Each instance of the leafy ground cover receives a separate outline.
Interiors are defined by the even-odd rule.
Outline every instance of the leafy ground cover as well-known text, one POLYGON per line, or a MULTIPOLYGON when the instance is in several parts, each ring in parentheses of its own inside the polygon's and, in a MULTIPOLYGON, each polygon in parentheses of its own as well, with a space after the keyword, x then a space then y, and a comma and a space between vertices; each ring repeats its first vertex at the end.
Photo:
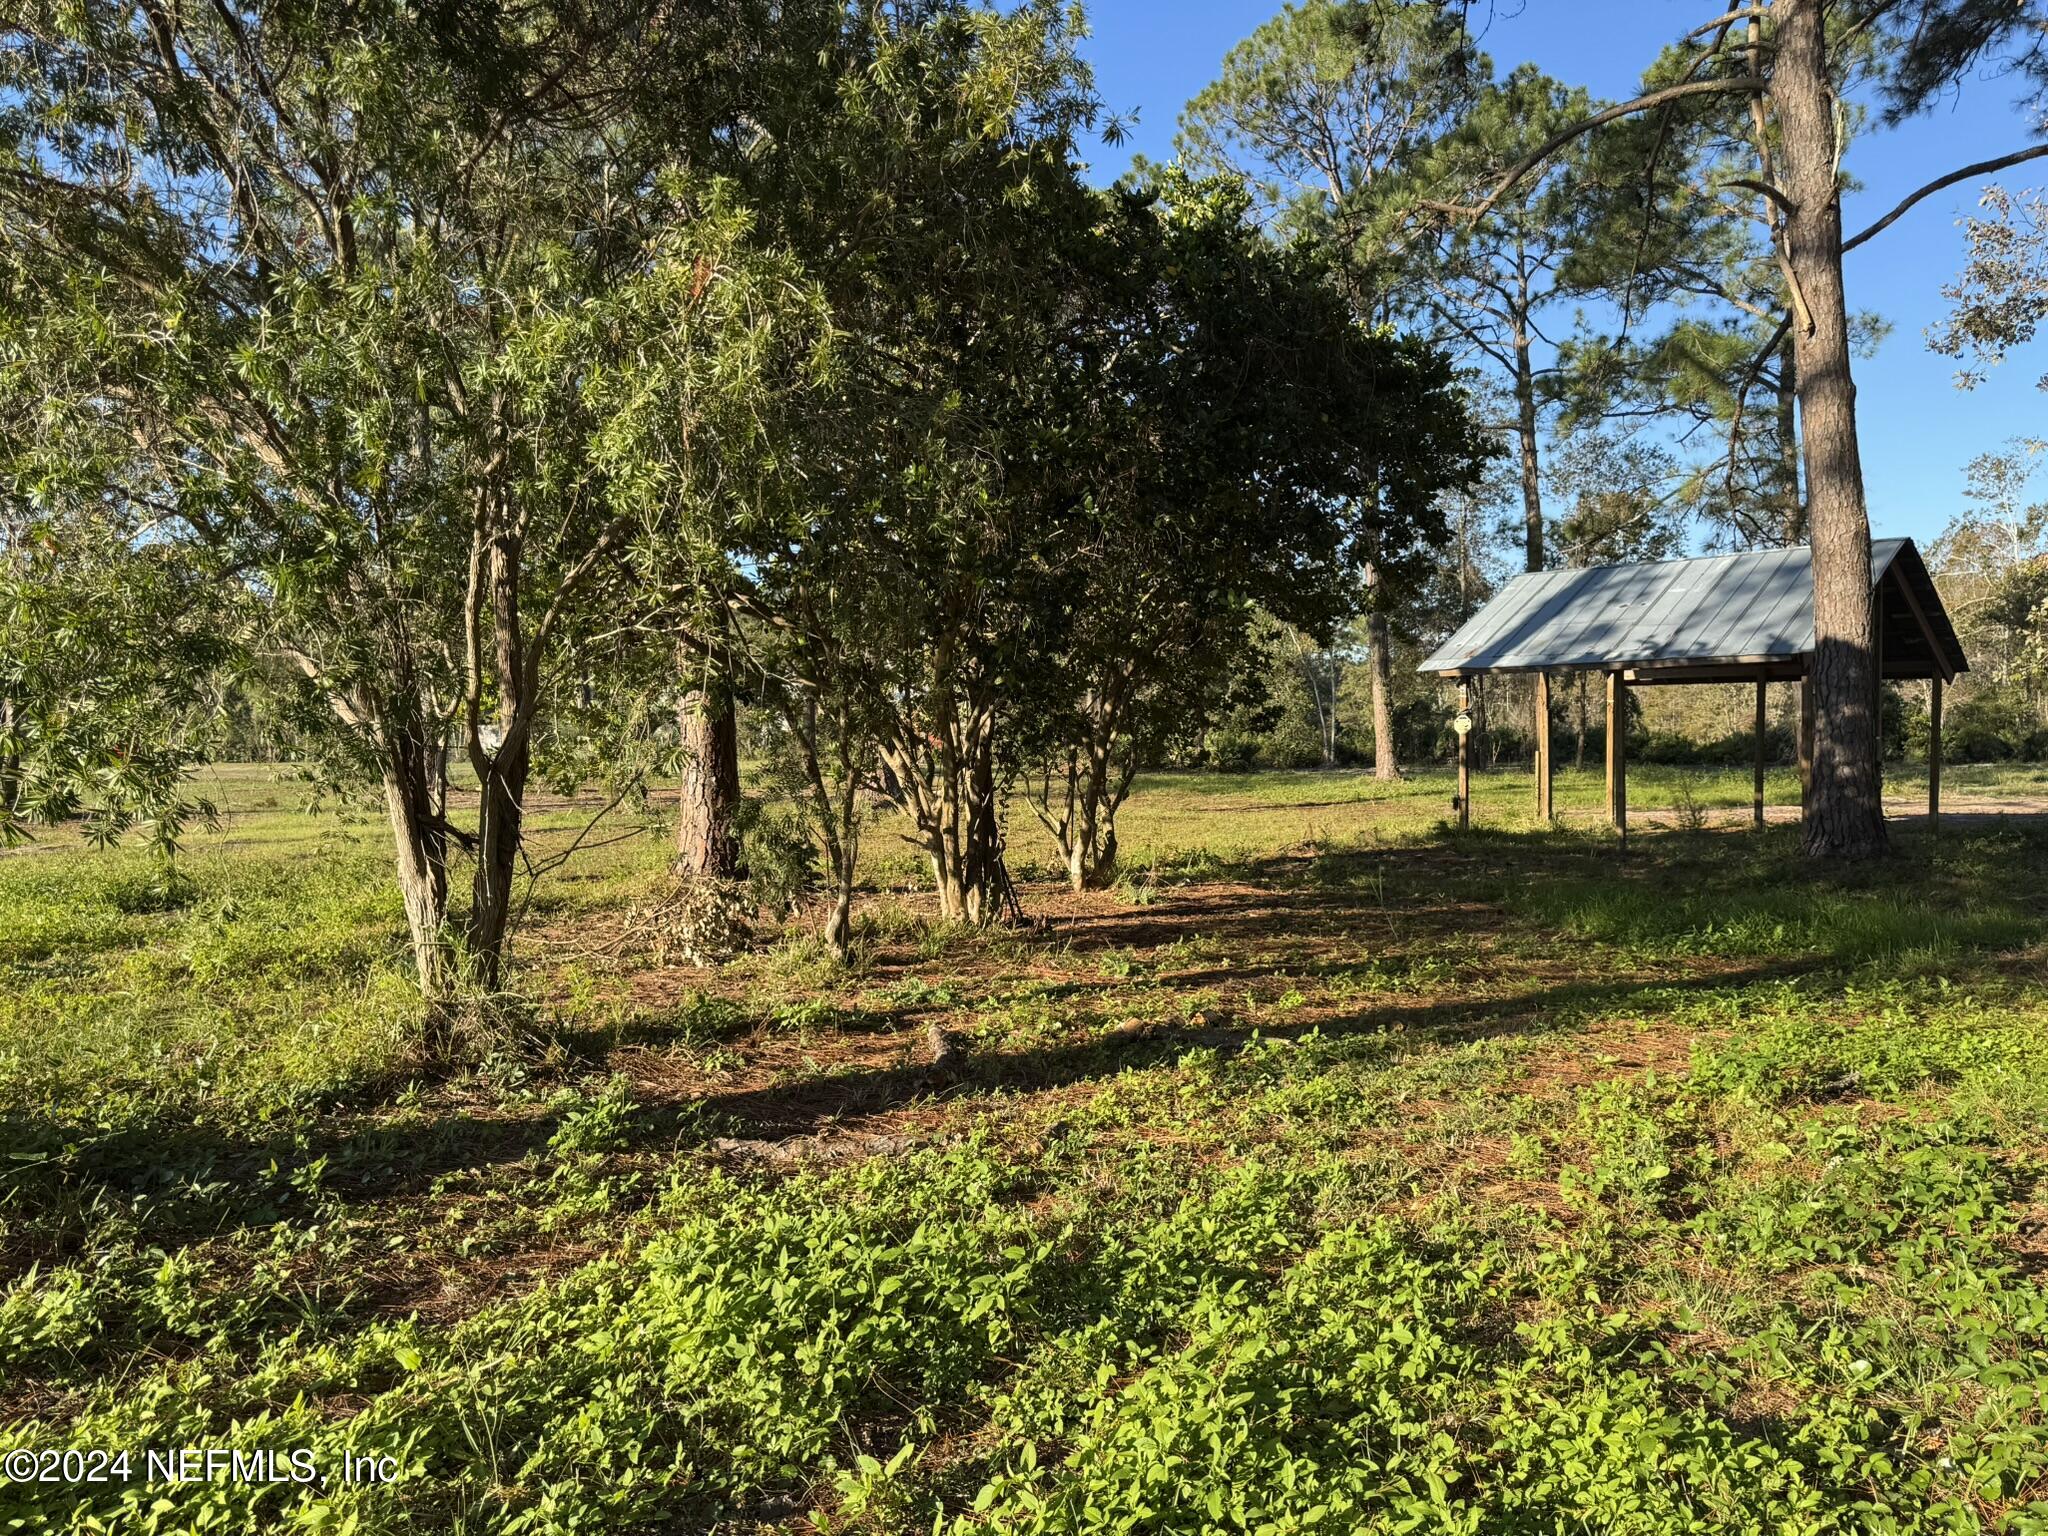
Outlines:
MULTIPOLYGON (((45 851, 0 862, 0 1448, 309 1448, 326 1483, 0 1484, 0 1528, 78 1531, 2027 1531, 2048 1529, 2048 1206, 2048 826, 2021 816, 1899 826, 1899 857, 1874 872, 1820 876, 1798 859, 1793 828, 1725 829, 1687 808, 1746 807, 1747 775, 1642 774, 1631 787, 1649 825, 1625 856, 1589 822, 1597 784, 1568 776, 1562 830, 1527 830, 1526 778, 1483 778, 1473 833, 1443 829, 1449 782, 1290 774, 1147 781, 1124 822, 1126 883, 1087 898, 1028 885, 1037 929, 963 937, 924 920, 912 861, 876 829, 856 964, 835 970, 801 934, 719 972, 658 966, 636 912, 660 879, 659 829, 598 846, 536 893, 517 985, 463 1071, 429 1074, 409 1055, 403 926, 372 816, 301 813, 289 786, 244 769, 224 783, 233 813, 164 879, 140 856, 45 851), (391 1457, 390 1484, 340 1483, 343 1454, 391 1457), (964 1047, 931 1065, 934 1026, 964 1047)), ((1953 789, 2021 805, 2042 787, 2005 769, 1953 789)), ((541 843, 567 844, 582 816, 565 804, 542 818, 541 843)))

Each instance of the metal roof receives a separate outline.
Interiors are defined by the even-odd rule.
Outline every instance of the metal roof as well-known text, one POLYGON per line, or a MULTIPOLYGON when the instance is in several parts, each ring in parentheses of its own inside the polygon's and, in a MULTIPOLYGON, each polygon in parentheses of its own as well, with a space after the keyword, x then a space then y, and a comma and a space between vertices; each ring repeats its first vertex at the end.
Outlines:
MULTIPOLYGON (((1452 674, 1579 668, 1666 667, 1688 671, 1719 666, 1801 662, 1813 648, 1811 550, 1803 546, 1640 564, 1557 570, 1518 575, 1420 666, 1420 672, 1452 674)), ((1926 569, 1909 539, 1886 539, 1872 544, 1872 587, 1880 591, 1884 616, 1883 671, 1887 677, 1953 675, 1968 666, 1926 569)))

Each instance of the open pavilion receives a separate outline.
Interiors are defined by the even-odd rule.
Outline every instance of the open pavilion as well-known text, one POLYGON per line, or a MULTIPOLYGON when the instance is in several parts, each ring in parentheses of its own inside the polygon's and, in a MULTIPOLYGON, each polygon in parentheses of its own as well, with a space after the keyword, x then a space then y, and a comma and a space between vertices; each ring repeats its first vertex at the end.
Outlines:
MULTIPOLYGON (((1625 708, 1630 687, 1754 681, 1756 742, 1753 821, 1764 824, 1766 688, 1771 681, 1805 681, 1814 645, 1812 551, 1804 546, 1635 564, 1519 574, 1420 665, 1421 672, 1459 681, 1461 717, 1470 679, 1500 674, 1533 673, 1536 693, 1536 812, 1540 822, 1552 819, 1551 675, 1596 670, 1606 679, 1606 781, 1608 818, 1625 839, 1627 828, 1625 708)), ((1966 657, 1919 553, 1910 539, 1886 539, 1872 545, 1871 573, 1876 614, 1878 676, 1882 680, 1927 680, 1930 684, 1929 820, 1939 818, 1942 688, 1968 667, 1966 657)), ((1797 755, 1803 796, 1811 789, 1812 691, 1802 686, 1797 755)), ((1459 730, 1459 826, 1470 825, 1469 735, 1459 730)))

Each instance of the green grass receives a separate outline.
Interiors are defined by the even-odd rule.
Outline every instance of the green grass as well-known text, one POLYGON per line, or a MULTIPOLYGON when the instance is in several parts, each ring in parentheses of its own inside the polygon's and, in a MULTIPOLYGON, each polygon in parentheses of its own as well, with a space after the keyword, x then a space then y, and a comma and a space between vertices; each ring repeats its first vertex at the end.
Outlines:
MULTIPOLYGON (((402 927, 372 815, 303 814, 286 782, 244 769, 225 775, 229 816, 164 879, 141 855, 50 850, 0 860, 0 1450, 190 1446, 309 1451, 326 1484, 0 1484, 0 1529, 80 1531, 1802 1532, 2048 1530, 2048 1200, 2047 830, 2023 819, 1897 829, 1898 855, 1877 870, 1813 871, 1789 829, 1657 830, 1660 804, 1747 805, 1747 775, 1638 774, 1631 797, 1650 823, 1624 856, 1589 814, 1529 830, 1526 775, 1481 778, 1475 831, 1448 833, 1443 775, 1383 786, 1356 775, 1167 776, 1143 780, 1121 826, 1132 883, 1085 900, 1027 886, 1046 932, 965 936, 931 926, 916 895, 871 894, 853 967, 832 969, 799 932, 721 973, 654 968, 628 920, 661 871, 660 829, 596 850, 537 897, 500 1031, 458 1072, 415 1059, 402 927), (966 1048, 961 1066, 926 1070, 924 1025, 939 1022, 966 1048), (392 1457, 391 1485, 343 1485, 343 1456, 392 1457)), ((1952 776, 1960 794, 2036 793, 2025 770, 1952 776)), ((877 887, 915 873, 881 829, 871 838, 877 887)), ((1591 813, 1598 786, 1565 776, 1560 805, 1591 813)), ((574 835, 567 807, 539 818, 541 841, 574 835)))

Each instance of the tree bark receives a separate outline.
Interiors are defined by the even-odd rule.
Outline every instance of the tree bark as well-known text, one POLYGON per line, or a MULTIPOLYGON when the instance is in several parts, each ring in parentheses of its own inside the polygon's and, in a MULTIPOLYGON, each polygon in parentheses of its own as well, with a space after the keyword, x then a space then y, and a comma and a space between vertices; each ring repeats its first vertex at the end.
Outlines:
POLYGON ((1777 426, 1779 435, 1784 503, 1780 534, 1782 544, 1788 547, 1806 543, 1808 529, 1804 501, 1801 494, 1800 449, 1796 403, 1798 378, 1795 343, 1790 331, 1780 346, 1779 379, 1777 395, 1777 426))
POLYGON ((1515 375, 1514 390, 1518 415, 1517 435, 1519 444, 1520 476, 1524 515, 1525 570, 1539 573, 1544 567, 1544 532, 1534 374, 1530 354, 1530 337, 1518 328, 1514 337, 1515 375))
POLYGON ((679 703, 677 721, 683 760, 676 847, 678 872, 690 878, 730 881, 745 875, 735 821, 741 801, 737 748, 736 716, 730 698, 717 688, 692 688, 679 703))
POLYGON ((1392 704, 1392 669, 1390 649, 1390 628, 1384 614, 1375 607, 1368 617, 1368 640, 1370 652, 1371 692, 1374 744, 1374 777, 1379 780, 1395 780, 1399 775, 1392 704))
POLYGON ((898 791, 895 803, 913 818, 930 862, 942 919, 951 922, 982 922, 994 916, 1002 850, 994 758, 993 705, 958 696, 935 703, 930 716, 901 715, 880 748, 884 761, 893 768, 898 791))
POLYGON ((963 890, 967 921, 981 923, 992 920, 997 913, 998 864, 1002 857, 1000 822, 996 800, 993 733, 983 731, 973 743, 967 800, 966 841, 963 851, 963 890))
POLYGON ((842 706, 833 722, 831 770, 826 769, 827 756, 821 749, 821 720, 825 717, 814 694, 785 700, 784 717, 799 743, 817 835, 824 846, 832 881, 832 901, 821 935, 837 961, 845 962, 851 953, 851 911, 860 837, 859 797, 861 750, 854 740, 850 713, 842 706))
POLYGON ((530 768, 530 727, 535 701, 528 697, 518 586, 520 552, 512 540, 499 540, 491 549, 489 607, 495 678, 497 682, 499 744, 490 751, 473 735, 469 752, 479 780, 479 818, 471 900, 464 933, 470 978, 484 993, 497 991, 502 981, 503 953, 511 915, 513 885, 523 836, 523 799, 530 768))
POLYGON ((1085 746, 1068 745, 1064 759, 1043 764, 1036 792, 1026 782, 1026 797, 1038 819, 1055 843, 1070 889, 1077 892, 1108 887, 1115 879, 1117 858, 1116 816, 1136 771, 1135 752, 1120 765, 1116 760, 1116 717, 1114 711, 1099 705, 1090 711, 1092 734, 1085 746))
POLYGON ((1073 791, 1073 825, 1070 832, 1071 847, 1068 852, 1068 876, 1070 888, 1076 891, 1095 888, 1105 883, 1101 867, 1102 817, 1108 770, 1102 743, 1090 743, 1087 765, 1076 764, 1077 779, 1073 791))
MULTIPOLYGON (((1536 402, 1529 334, 1518 326, 1515 332, 1515 395, 1517 406, 1521 488, 1524 513, 1525 570, 1532 573, 1543 571, 1545 552, 1536 402)), ((1545 725, 1533 714, 1538 705, 1532 695, 1531 738, 1541 737, 1545 725)))
POLYGON ((1878 782, 1869 532, 1857 435, 1842 262, 1835 105, 1827 74, 1822 0, 1776 0, 1776 52, 1769 94, 1780 130, 1786 201, 1786 256, 1793 292, 1795 352, 1813 557, 1815 648, 1809 677, 1815 696, 1814 787, 1803 843, 1810 856, 1857 859, 1879 856, 1888 849, 1878 782))
POLYGON ((1575 745, 1574 770, 1583 770, 1588 729, 1588 715, 1586 673, 1582 670, 1575 674, 1575 745))
POLYGON ((1316 715, 1320 764, 1327 769, 1335 766, 1338 728, 1337 712, 1338 662, 1334 652, 1327 652, 1316 646, 1307 634, 1296 631, 1294 637, 1296 658, 1316 715))
POLYGON ((428 1009, 430 1045, 441 1021, 436 1017, 448 1001, 449 977, 443 928, 447 917, 447 833, 436 790, 440 780, 439 758, 444 745, 425 730, 400 728, 383 731, 382 781, 394 839, 397 871, 422 997, 428 1009))

